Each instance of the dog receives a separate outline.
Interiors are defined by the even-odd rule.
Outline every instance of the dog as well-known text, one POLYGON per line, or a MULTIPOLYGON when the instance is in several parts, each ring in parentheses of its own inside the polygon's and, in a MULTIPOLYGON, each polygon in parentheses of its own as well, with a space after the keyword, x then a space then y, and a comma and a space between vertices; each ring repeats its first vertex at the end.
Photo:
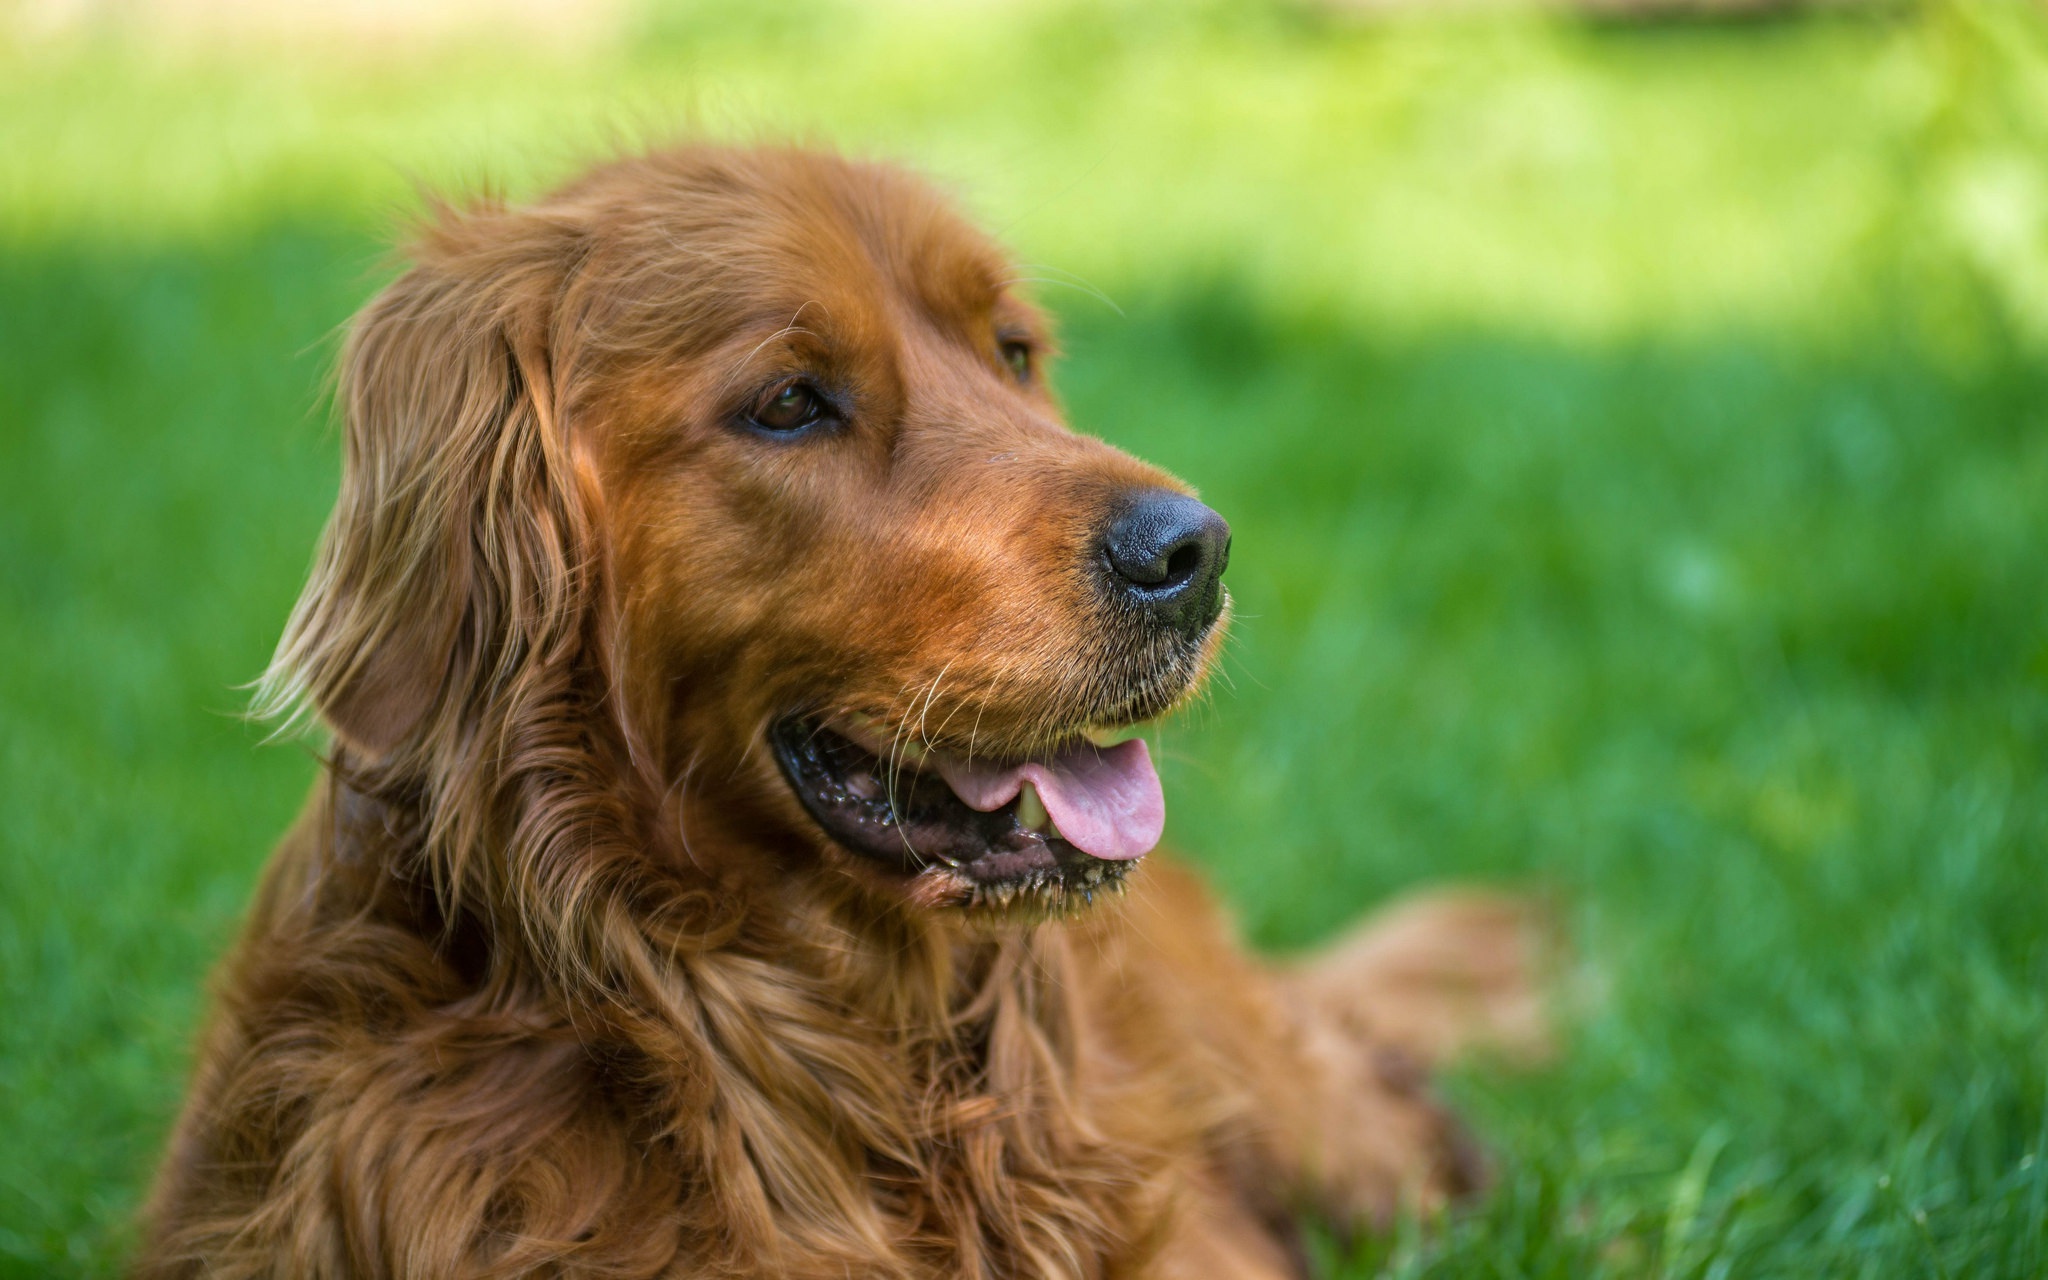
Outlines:
POLYGON ((336 392, 346 440, 341 491, 314 568, 257 698, 262 713, 317 718, 331 735, 319 781, 264 876, 242 938, 220 972, 190 1091, 142 1218, 141 1276, 1279 1277, 1305 1274, 1304 1222, 1355 1232, 1474 1193, 1485 1163, 1428 1089, 1428 1069, 1468 1043, 1530 1040, 1538 1017, 1526 916, 1513 901, 1470 894, 1427 898, 1315 959, 1274 965, 1249 956, 1194 876, 1156 853, 1165 805, 1146 742, 1129 731, 1190 699, 1215 661, 1228 616, 1229 525, 1176 478, 1067 427, 1046 378, 1053 338, 1001 252, 923 181, 894 167, 801 150, 688 145, 610 161, 531 206, 435 206, 412 239, 408 268, 355 318, 336 392))

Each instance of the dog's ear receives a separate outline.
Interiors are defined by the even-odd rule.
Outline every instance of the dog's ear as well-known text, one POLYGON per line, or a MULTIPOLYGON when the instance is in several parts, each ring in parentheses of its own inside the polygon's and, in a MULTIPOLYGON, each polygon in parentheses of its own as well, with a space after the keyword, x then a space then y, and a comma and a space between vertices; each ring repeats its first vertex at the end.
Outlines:
POLYGON ((567 254, 562 228, 507 213, 442 214, 415 248, 415 265, 358 314, 344 350, 337 396, 346 434, 341 492, 312 573, 258 696, 259 713, 311 706, 359 756, 388 761, 428 749, 534 660, 573 641, 580 600, 581 526, 555 411, 549 336, 567 254))

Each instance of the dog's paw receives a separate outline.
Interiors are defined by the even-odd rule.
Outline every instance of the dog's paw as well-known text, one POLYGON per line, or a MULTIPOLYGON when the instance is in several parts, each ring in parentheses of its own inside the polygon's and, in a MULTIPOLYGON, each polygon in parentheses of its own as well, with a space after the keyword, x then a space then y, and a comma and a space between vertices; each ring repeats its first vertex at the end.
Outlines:
POLYGON ((1481 1050, 1528 1061, 1545 1057, 1553 1047, 1544 994, 1544 975, 1557 951, 1556 932, 1538 904, 1524 898, 1475 891, 1447 891, 1406 899, 1382 911, 1341 942, 1289 972, 1282 982, 1306 1022, 1338 1033, 1367 1055, 1392 1052, 1425 1071, 1467 1050, 1481 1050))
POLYGON ((1400 1049, 1391 1047, 1364 1050, 1353 1038, 1326 1025, 1306 1028, 1302 1049, 1324 1092, 1306 1152, 1309 1179, 1321 1214, 1342 1232, 1385 1227, 1399 1213, 1428 1215, 1483 1191, 1491 1178, 1483 1151, 1462 1123, 1431 1094, 1428 1069, 1400 1049))

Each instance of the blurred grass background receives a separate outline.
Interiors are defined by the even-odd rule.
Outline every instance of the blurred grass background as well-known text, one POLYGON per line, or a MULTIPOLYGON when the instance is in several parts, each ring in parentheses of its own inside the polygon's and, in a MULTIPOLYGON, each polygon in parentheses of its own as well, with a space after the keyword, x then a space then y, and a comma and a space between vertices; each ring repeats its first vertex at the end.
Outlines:
POLYGON ((1521 9, 1356 16, 1272 3, 622 5, 559 32, 476 24, 430 35, 196 24, 16 21, 0 47, 0 1275, 106 1274, 180 1091, 204 976, 313 771, 302 747, 263 747, 235 713, 284 621, 336 483, 321 383, 338 327, 388 273, 383 249, 418 185, 527 192, 611 147, 674 132, 806 138, 911 161, 937 174, 1014 245, 1067 327, 1063 387, 1076 422, 1177 469, 1233 520, 1238 621, 1224 688, 1166 735, 1172 842, 1214 871, 1259 942, 1305 946, 1402 888, 1464 878, 1541 886, 1575 937, 1570 1051, 1533 1075, 1472 1066, 1450 1084, 1503 1166, 1492 1202, 1433 1234, 1409 1227, 1328 1262, 1334 1273, 1488 1277, 2017 1276, 2048 1274, 2048 890, 2048 23, 2020 4, 1903 5, 1725 21, 1624 22, 1521 9))

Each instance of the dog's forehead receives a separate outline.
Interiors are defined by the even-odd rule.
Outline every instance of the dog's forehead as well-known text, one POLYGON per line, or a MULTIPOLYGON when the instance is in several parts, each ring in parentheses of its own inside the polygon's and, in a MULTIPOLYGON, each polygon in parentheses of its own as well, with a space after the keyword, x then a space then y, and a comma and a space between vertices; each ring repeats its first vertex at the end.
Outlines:
POLYGON ((895 167, 803 151, 737 152, 708 148, 669 153, 615 171, 594 195, 624 270, 720 306, 727 314, 786 318, 801 307, 841 313, 850 328, 873 322, 875 307, 902 303, 943 325, 975 325, 998 305, 1013 274, 1006 256, 930 183, 895 167))

